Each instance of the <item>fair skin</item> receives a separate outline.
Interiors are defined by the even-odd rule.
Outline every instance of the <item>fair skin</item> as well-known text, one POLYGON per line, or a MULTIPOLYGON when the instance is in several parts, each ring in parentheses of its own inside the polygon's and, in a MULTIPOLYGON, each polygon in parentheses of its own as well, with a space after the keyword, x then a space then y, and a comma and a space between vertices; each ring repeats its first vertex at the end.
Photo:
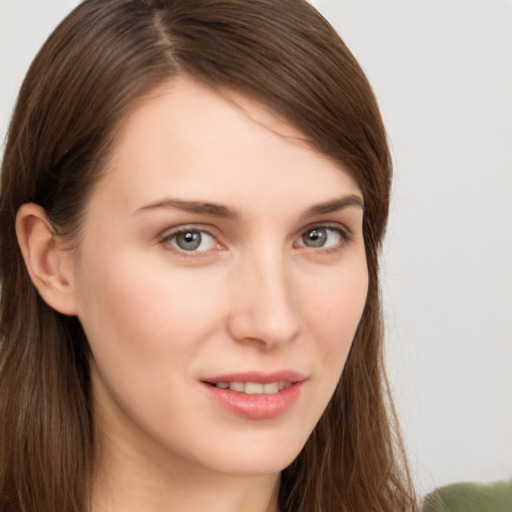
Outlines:
POLYGON ((88 204, 78 245, 74 250, 66 250, 52 230, 40 206, 25 204, 18 214, 17 231, 29 273, 43 298, 58 311, 79 317, 90 343, 93 403, 101 456, 93 490, 93 511, 276 512, 279 472, 297 456, 324 410, 338 382, 365 303, 368 281, 362 229, 362 192, 346 170, 305 143, 303 134, 257 102, 234 92, 219 94, 186 78, 177 78, 153 91, 124 121, 108 169, 93 191, 88 204))

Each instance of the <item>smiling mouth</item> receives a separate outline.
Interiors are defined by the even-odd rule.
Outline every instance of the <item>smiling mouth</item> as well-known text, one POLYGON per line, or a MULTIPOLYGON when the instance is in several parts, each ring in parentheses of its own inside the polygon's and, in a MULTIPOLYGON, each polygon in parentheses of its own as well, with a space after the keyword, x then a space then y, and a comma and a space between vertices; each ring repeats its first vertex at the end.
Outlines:
POLYGON ((258 372, 245 372, 208 378, 202 381, 204 388, 215 401, 231 413, 251 420, 272 419, 284 414, 299 398, 304 384, 307 379, 304 375, 291 371, 282 371, 271 374, 258 372))
POLYGON ((269 395, 276 394, 286 389, 292 385, 292 382, 286 381, 278 381, 267 383, 260 383, 247 381, 249 382, 226 382, 206 383, 212 386, 221 389, 228 389, 233 391, 250 395, 269 395))

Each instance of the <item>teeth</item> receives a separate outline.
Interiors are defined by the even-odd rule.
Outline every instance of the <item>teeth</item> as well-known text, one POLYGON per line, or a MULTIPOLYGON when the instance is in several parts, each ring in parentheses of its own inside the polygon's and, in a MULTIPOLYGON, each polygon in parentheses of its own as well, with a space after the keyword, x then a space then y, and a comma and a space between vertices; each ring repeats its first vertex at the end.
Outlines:
POLYGON ((215 383, 215 387, 223 389, 229 389, 233 391, 249 394, 275 394, 289 387, 292 383, 284 381, 278 381, 280 382, 275 382, 263 384, 252 382, 223 382, 215 383))
POLYGON ((233 390, 231 391, 244 392, 245 390, 245 386, 243 382, 232 382, 230 383, 229 384, 229 389, 233 390))
POLYGON ((263 394, 263 388, 264 388, 263 384, 256 383, 250 382, 246 382, 245 384, 245 388, 244 392, 247 394, 263 394))
POLYGON ((263 393, 266 394, 274 394, 278 392, 279 390, 279 386, 278 382, 273 382, 275 383, 268 383, 263 385, 263 393))

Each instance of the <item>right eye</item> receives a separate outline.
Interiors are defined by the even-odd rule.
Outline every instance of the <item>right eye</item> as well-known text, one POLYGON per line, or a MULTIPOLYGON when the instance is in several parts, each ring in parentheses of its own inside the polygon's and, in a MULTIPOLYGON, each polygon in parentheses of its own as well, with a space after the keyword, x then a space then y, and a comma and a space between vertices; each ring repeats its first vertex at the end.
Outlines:
POLYGON ((207 232, 203 230, 188 228, 181 228, 166 234, 162 239, 162 243, 167 244, 180 251, 191 252, 202 252, 207 251, 219 246, 219 245, 215 238, 207 232))

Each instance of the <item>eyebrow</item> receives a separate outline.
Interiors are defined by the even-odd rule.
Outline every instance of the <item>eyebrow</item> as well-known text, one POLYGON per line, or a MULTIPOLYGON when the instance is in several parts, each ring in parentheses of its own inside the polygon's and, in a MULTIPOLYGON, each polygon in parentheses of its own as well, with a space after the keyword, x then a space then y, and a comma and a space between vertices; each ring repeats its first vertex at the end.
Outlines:
MULTIPOLYGON (((226 206, 221 204, 199 201, 189 201, 172 198, 167 198, 144 205, 134 213, 140 213, 145 211, 163 208, 173 208, 190 213, 199 214, 228 219, 236 219, 240 217, 239 213, 235 210, 231 209, 226 206)), ((300 217, 307 218, 319 215, 331 213, 353 206, 358 207, 364 210, 364 203, 362 198, 358 195, 348 195, 309 207, 309 209, 300 217)))
POLYGON ((223 205, 214 203, 199 201, 188 201, 171 198, 167 198, 149 204, 142 207, 137 210, 136 213, 161 208, 172 208, 191 213, 200 214, 229 219, 237 218, 239 216, 237 212, 223 205))
POLYGON ((364 212, 364 202, 361 196, 353 194, 322 203, 313 206, 306 211, 303 216, 305 218, 331 213, 353 206, 361 208, 364 212))

